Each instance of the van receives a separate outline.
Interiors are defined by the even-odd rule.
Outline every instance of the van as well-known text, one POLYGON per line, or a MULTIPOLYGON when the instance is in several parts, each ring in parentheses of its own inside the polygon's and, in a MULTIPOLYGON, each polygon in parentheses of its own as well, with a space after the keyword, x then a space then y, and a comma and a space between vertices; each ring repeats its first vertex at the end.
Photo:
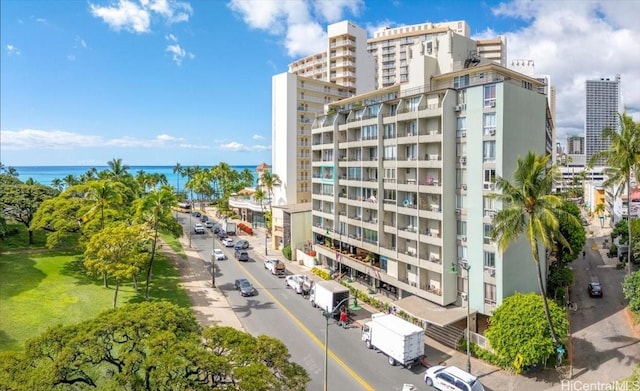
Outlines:
POLYGON ((428 386, 432 386, 437 389, 444 390, 480 391, 484 391, 484 387, 477 378, 469 373, 464 371, 458 367, 452 366, 447 367, 443 366, 433 366, 426 370, 424 379, 428 386))
POLYGON ((237 249, 235 251, 235 258, 239 261, 249 261, 249 256, 247 250, 237 249))

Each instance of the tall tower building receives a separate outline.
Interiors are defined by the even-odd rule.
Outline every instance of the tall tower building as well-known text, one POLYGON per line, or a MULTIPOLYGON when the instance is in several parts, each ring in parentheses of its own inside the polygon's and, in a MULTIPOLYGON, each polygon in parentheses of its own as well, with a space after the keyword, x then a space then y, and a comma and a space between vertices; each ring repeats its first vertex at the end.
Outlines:
MULTIPOLYGON (((619 120, 618 115, 620 108, 620 75, 616 75, 615 79, 603 78, 586 81, 586 107, 585 130, 585 145, 586 161, 589 162, 592 156, 597 153, 607 149, 609 145, 608 141, 602 138, 602 133, 603 129, 608 128, 617 129, 619 125, 619 120)), ((602 165, 605 161, 599 160, 595 165, 602 165)))
POLYGON ((584 136, 580 136, 574 135, 575 136, 571 136, 567 137, 567 153, 570 154, 583 154, 585 153, 584 146, 584 136))

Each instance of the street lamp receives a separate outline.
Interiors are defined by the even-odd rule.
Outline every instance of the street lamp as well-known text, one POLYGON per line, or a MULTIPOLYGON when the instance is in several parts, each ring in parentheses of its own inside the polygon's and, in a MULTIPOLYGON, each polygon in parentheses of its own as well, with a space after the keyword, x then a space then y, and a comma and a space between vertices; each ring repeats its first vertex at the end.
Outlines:
POLYGON ((215 255, 214 251, 215 247, 215 236, 212 232, 212 244, 211 257, 211 261, 212 269, 211 267, 212 281, 212 287, 214 288, 216 287, 215 280, 215 255))
POLYGON ((324 358, 324 379, 323 390, 326 391, 328 390, 328 339, 329 333, 328 335, 329 320, 334 314, 336 310, 340 308, 343 304, 349 300, 349 296, 339 302, 332 311, 328 311, 328 308, 321 313, 326 318, 325 331, 325 338, 324 343, 325 347, 324 358))
MULTIPOLYGON (((470 346, 470 324, 471 320, 470 313, 470 278, 469 280, 470 270, 471 266, 466 262, 462 262, 460 266, 464 270, 466 271, 467 279, 467 328, 466 343, 467 363, 466 367, 468 373, 471 373, 470 346)), ((457 274, 456 266, 455 263, 452 263, 451 270, 452 273, 457 274)))

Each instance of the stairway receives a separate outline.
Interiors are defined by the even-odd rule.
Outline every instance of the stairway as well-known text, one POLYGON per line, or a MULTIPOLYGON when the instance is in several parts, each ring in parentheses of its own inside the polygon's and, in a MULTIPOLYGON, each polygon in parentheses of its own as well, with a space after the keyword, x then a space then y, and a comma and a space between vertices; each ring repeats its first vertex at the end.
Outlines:
POLYGON ((464 334, 464 330, 457 327, 453 325, 449 325, 442 327, 435 325, 430 324, 425 331, 425 335, 441 343, 446 346, 456 349, 458 348, 458 341, 462 338, 464 334))

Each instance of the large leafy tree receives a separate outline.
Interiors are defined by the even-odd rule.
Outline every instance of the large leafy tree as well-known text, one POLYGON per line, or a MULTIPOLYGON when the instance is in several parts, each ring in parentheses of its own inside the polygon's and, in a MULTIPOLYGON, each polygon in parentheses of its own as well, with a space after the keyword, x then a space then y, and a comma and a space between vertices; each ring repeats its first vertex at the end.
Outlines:
POLYGON ((540 296, 533 293, 526 294, 518 293, 506 298, 498 308, 493 312, 489 329, 485 333, 502 366, 513 369, 516 373, 520 373, 524 367, 545 362, 555 351, 556 347, 550 337, 550 330, 545 321, 545 314, 548 310, 555 329, 564 336, 568 334, 568 322, 564 310, 554 302, 550 302, 549 309, 544 303, 540 296))
POLYGON ((629 300, 629 308, 633 311, 640 312, 640 270, 626 276, 623 283, 623 292, 627 300, 629 300))
MULTIPOLYGON (((618 113, 619 125, 619 129, 607 128, 603 129, 601 138, 609 142, 609 148, 593 155, 589 163, 593 165, 599 160, 604 159, 606 167, 605 172, 607 178, 604 182, 604 187, 616 186, 616 196, 619 196, 626 191, 627 205, 627 215, 630 220, 631 213, 631 204, 630 200, 632 179, 632 175, 635 175, 636 183, 640 183, 640 123, 635 123, 631 117, 625 113, 621 114, 618 113)), ((629 251, 629 264, 628 273, 631 273, 632 251, 629 251)), ((629 249, 633 248, 630 231, 632 225, 629 225, 629 249)))
POLYGON ((159 230, 163 229, 169 231, 176 237, 182 234, 182 229, 179 223, 172 217, 172 209, 177 203, 176 197, 171 188, 166 186, 158 190, 153 189, 145 196, 137 201, 136 206, 136 218, 147 224, 153 235, 150 256, 147 266, 146 276, 145 299, 149 301, 149 292, 152 270, 157 248, 159 234, 159 230))
POLYGON ((37 183, 28 184, 18 183, 0 183, 0 209, 5 216, 22 224, 27 228, 29 244, 33 244, 33 231, 32 222, 38 209, 43 202, 56 196, 58 192, 54 189, 37 183))
POLYGON ((121 279, 133 278, 138 275, 146 263, 148 246, 151 240, 151 234, 144 225, 135 225, 115 224, 107 227, 91 236, 84 254, 84 266, 90 274, 100 274, 114 276, 115 284, 113 306, 116 307, 121 279))
POLYGON ((546 250, 550 251, 556 242, 567 248, 571 247, 560 231, 559 217, 569 221, 576 220, 571 224, 581 224, 574 216, 561 209, 562 199, 552 193, 555 169, 549 166, 550 156, 540 155, 530 152, 523 158, 518 158, 517 166, 513 175, 513 182, 501 177, 496 177, 496 187, 499 192, 491 195, 502 203, 502 208, 495 216, 492 237, 496 240, 499 251, 503 252, 523 235, 529 244, 533 262, 536 268, 536 275, 548 325, 553 345, 558 345, 558 338, 553 324, 545 291, 541 258, 541 252, 546 250))
POLYGON ((130 304, 108 311, 91 321, 71 326, 58 326, 27 342, 24 353, 0 353, 0 381, 7 389, 20 390, 71 388, 170 390, 186 389, 195 390, 208 389, 231 390, 303 390, 309 381, 308 373, 299 365, 291 361, 287 348, 282 342, 266 336, 257 337, 229 327, 214 326, 203 331, 198 325, 191 310, 181 308, 166 302, 146 302, 138 304, 130 304))
POLYGON ((278 174, 273 173, 268 170, 264 170, 259 179, 259 183, 266 189, 269 196, 269 211, 271 215, 272 213, 273 189, 280 186, 281 186, 282 182, 278 174))
POLYGON ((558 217, 559 223, 559 230, 569 247, 565 247, 562 241, 555 240, 557 267, 561 268, 565 266, 576 259, 586 244, 586 232, 584 228, 579 222, 581 218, 581 213, 579 207, 574 203, 565 201, 558 207, 566 213, 558 217))

